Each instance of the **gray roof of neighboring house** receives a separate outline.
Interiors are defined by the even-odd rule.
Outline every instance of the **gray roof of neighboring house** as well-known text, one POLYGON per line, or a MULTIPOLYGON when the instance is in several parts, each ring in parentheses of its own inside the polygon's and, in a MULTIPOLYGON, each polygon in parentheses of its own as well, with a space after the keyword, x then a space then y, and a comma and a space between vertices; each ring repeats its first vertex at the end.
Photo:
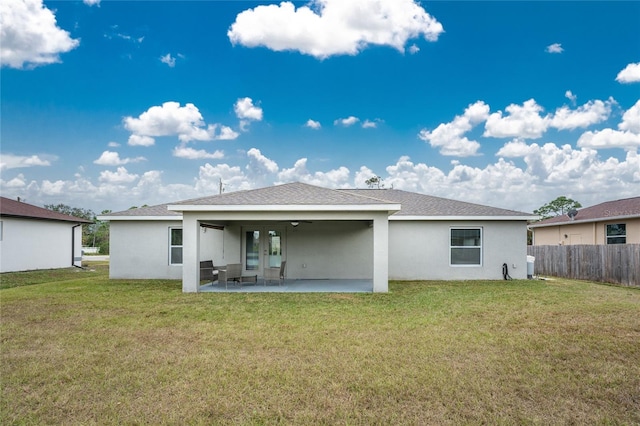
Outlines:
POLYGON ((533 215, 527 213, 492 207, 393 189, 346 189, 336 190, 297 182, 251 190, 234 192, 148 207, 144 207, 115 213, 111 213, 105 216, 131 217, 140 216, 181 216, 180 212, 166 210, 168 205, 210 205, 214 206, 227 205, 347 205, 361 206, 374 204, 381 205, 401 204, 402 210, 393 214, 394 217, 409 216, 428 216, 511 217, 522 217, 524 221, 533 215))
POLYGON ((15 200, 4 197, 0 197, 0 216, 16 217, 25 218, 72 222, 77 223, 93 223, 89 220, 72 216, 50 210, 15 200))
POLYGON ((114 216, 121 217, 128 217, 151 216, 174 216, 177 218, 182 218, 182 213, 173 211, 169 211, 167 208, 170 203, 165 204, 150 206, 140 207, 118 212, 109 213, 98 216, 101 217, 110 217, 114 216))
POLYGON ((592 222, 613 219, 613 218, 636 217, 640 217, 640 197, 631 197, 633 198, 622 199, 604 202, 590 207, 579 209, 577 215, 572 219, 565 215, 558 216, 543 220, 530 225, 532 228, 539 227, 551 226, 568 224, 578 222, 592 222))

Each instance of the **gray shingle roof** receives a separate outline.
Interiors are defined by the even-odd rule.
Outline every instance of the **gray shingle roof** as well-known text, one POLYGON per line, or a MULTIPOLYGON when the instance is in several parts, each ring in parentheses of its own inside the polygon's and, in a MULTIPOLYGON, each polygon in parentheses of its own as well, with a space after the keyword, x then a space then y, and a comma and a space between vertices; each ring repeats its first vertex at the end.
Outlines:
POLYGON ((549 226, 573 222, 578 222, 604 220, 616 217, 635 217, 640 216, 640 196, 631 198, 609 201, 605 202, 586 208, 579 209, 577 214, 572 221, 566 214, 550 218, 531 225, 533 227, 549 226))
POLYGON ((402 209, 393 215, 394 217, 409 216, 481 216, 485 217, 508 216, 518 216, 529 217, 533 215, 522 212, 476 204, 411 192, 392 189, 353 189, 341 191, 364 195, 381 199, 391 202, 402 204, 402 209))
POLYGON ((258 189, 234 192, 179 202, 174 205, 360 205, 383 204, 394 204, 394 202, 369 197, 364 194, 349 193, 349 192, 325 188, 298 182, 295 182, 258 189))
POLYGON ((29 204, 4 197, 0 197, 0 215, 4 216, 51 220, 62 221, 77 223, 92 223, 91 221, 57 212, 29 204))
POLYGON ((533 215, 527 213, 475 204, 393 189, 349 189, 335 190, 302 183, 296 182, 286 184, 251 190, 233 192, 193 199, 112 213, 106 216, 134 217, 139 216, 173 216, 180 217, 182 213, 167 210, 167 205, 209 205, 214 206, 289 205, 336 205, 343 206, 386 205, 401 204, 402 210, 395 213, 392 217, 413 216, 426 216, 517 217, 522 216, 523 220, 533 215))

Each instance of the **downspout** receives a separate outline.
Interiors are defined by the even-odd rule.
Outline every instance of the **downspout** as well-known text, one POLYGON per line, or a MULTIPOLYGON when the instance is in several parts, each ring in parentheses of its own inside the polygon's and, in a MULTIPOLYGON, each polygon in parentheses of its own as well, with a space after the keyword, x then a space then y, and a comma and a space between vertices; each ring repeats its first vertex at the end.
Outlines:
POLYGON ((77 224, 72 227, 72 234, 71 232, 72 240, 72 251, 71 255, 72 265, 74 267, 82 268, 82 266, 76 266, 75 263, 75 228, 82 226, 82 224, 77 224))

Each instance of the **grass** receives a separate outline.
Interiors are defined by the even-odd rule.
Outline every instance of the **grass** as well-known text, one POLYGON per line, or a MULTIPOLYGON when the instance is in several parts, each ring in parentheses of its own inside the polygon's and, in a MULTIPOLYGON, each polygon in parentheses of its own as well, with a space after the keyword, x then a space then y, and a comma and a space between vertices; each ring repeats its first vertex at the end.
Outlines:
POLYGON ((640 290, 573 281, 391 282, 389 294, 317 294, 235 293, 181 294, 180 282, 155 280, 144 281, 108 280, 104 266, 98 265, 92 271, 72 270, 49 275, 44 281, 40 273, 2 274, 4 289, 1 293, 1 379, 0 424, 479 424, 640 424, 640 290))

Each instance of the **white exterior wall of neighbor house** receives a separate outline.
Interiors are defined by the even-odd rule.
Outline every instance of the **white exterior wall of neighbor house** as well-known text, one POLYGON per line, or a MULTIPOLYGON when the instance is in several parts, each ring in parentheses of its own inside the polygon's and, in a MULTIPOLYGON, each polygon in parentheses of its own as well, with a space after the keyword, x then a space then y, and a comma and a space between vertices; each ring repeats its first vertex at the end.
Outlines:
POLYGON ((515 279, 526 279, 526 221, 410 221, 396 220, 389 223, 389 279, 408 280, 420 279, 433 280, 502 279, 502 264, 507 263, 510 276, 515 279), (482 227, 482 266, 450 266, 450 231, 451 227, 473 228, 482 227))
MULTIPOLYGON (((72 266, 72 230, 75 223, 71 222, 20 218, 2 217, 2 237, 0 241, 0 272, 22 271, 29 270, 63 268, 72 266)), ((75 231, 75 258, 81 257, 82 235, 82 226, 78 226, 75 231)))
MULTIPOLYGON (((182 220, 164 221, 145 221, 134 220, 130 221, 110 221, 110 278, 119 279, 182 279, 182 265, 169 265, 169 228, 182 228, 182 220)), ((201 228, 201 260, 214 260, 214 265, 222 260, 215 258, 216 254, 222 252, 222 232, 216 230, 201 228)))

